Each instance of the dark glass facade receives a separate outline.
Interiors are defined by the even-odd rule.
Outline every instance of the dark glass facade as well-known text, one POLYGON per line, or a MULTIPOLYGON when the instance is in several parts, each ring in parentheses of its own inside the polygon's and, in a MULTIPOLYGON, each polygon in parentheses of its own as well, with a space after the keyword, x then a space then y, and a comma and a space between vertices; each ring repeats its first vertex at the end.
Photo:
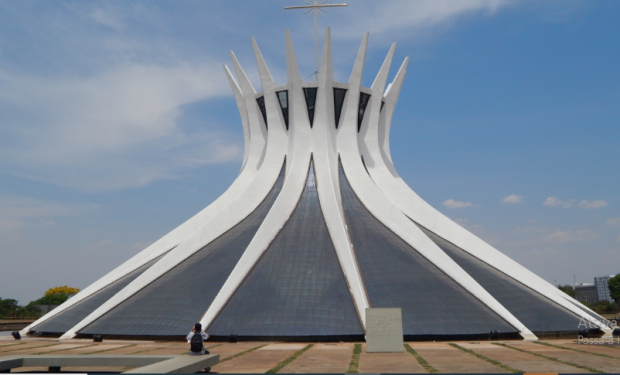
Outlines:
POLYGON ((290 218, 238 289, 209 328, 209 334, 219 336, 235 333, 240 336, 273 336, 280 337, 303 336, 340 336, 363 335, 363 331, 348 287, 331 239, 320 206, 313 171, 311 167, 303 194, 290 218))
POLYGON ((530 330, 534 332, 567 331, 573 331, 578 330, 580 318, 576 315, 540 294, 485 263, 456 246, 431 232, 421 228, 427 235, 431 239, 499 302, 530 330))
POLYGON ((370 99, 371 95, 361 92, 360 93, 358 111, 358 132, 360 131, 363 118, 367 105, 370 99))
POLYGON ((313 125, 314 113, 315 109, 316 97, 318 88, 303 88, 304 92, 307 106, 308 114, 311 128, 313 125))
POLYGON ((334 93, 334 98, 335 120, 335 125, 337 129, 339 125, 339 120, 343 105, 345 96, 347 91, 346 89, 335 88, 333 89, 334 93))
POLYGON ((165 253, 151 261, 119 279, 72 306, 55 316, 36 326, 31 330, 46 333, 56 333, 61 334, 66 332, 85 318, 105 302, 112 297, 149 268, 165 255, 165 253))
POLYGON ((503 333, 517 333, 516 329, 491 310, 385 226, 366 209, 351 188, 343 170, 340 165, 340 185, 346 221, 371 307, 398 307, 402 308, 403 331, 406 336, 420 336, 431 337, 485 334, 493 330, 498 330, 503 333))
POLYGON ((276 93, 282 112, 286 127, 287 131, 289 128, 289 112, 288 93, 288 89, 283 91, 276 92, 276 93))
POLYGON ((265 101, 264 96, 262 96, 256 99, 256 100, 262 115, 263 116, 266 128, 268 128, 267 116, 266 111, 265 101))
POLYGON ((91 334, 161 336, 186 335, 194 324, 200 320, 225 282, 261 224, 279 193, 283 182, 285 169, 283 166, 279 177, 271 191, 261 204, 248 216, 234 227, 216 239, 101 317, 81 330, 79 334, 91 334))

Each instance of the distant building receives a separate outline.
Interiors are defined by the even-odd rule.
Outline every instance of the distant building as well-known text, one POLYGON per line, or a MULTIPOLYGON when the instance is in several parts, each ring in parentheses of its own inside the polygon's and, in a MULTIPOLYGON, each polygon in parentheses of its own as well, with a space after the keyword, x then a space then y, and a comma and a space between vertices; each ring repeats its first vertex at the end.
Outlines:
POLYGON ((576 294, 575 298, 580 302, 587 303, 594 303, 598 301, 597 294, 597 289, 596 284, 584 283, 574 285, 574 287, 576 294))
POLYGON ((611 275, 609 276, 602 276, 594 278, 596 288, 597 296, 597 301, 601 301, 606 300, 610 302, 615 302, 611 297, 608 285, 608 281, 616 275, 611 275))

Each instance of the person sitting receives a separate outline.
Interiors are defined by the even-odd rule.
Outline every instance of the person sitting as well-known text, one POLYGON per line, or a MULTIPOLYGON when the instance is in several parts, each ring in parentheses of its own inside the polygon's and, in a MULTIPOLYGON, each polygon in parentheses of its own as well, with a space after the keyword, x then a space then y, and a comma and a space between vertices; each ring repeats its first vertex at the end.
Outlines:
POLYGON ((210 337, 207 333, 203 331, 201 323, 196 323, 189 334, 186 336, 187 341, 190 345, 190 349, 189 354, 192 355, 198 355, 211 354, 204 348, 203 341, 207 340, 210 337))

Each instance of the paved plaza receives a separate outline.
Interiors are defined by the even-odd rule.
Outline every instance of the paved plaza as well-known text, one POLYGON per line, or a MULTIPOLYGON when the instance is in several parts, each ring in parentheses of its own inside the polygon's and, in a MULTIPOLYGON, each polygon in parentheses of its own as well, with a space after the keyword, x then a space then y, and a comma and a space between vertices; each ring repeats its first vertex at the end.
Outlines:
MULTIPOLYGON (((236 343, 206 342, 205 346, 214 354, 219 354, 222 361, 211 369, 213 373, 366 373, 492 373, 531 372, 564 373, 620 373, 620 344, 613 345, 591 345, 579 344, 573 340, 551 340, 536 342, 513 341, 415 342, 407 342, 403 353, 366 353, 364 343, 292 343, 270 342, 242 342, 236 343)), ((81 355, 106 354, 139 355, 172 354, 176 355, 187 354, 189 344, 177 341, 133 341, 105 340, 101 343, 76 339, 68 341, 44 338, 25 338, 21 341, 14 341, 12 337, 2 336, 0 340, 0 357, 12 355, 81 355)), ((62 371, 94 371, 121 372, 130 369, 122 367, 90 368, 66 368, 62 371)), ((16 372, 46 371, 47 368, 24 367, 12 370, 16 372)))

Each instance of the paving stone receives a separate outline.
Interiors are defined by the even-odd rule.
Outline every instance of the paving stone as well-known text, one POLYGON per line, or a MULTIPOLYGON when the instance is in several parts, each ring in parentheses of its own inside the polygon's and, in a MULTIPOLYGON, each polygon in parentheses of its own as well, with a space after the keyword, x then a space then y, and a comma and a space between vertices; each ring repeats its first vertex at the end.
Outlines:
POLYGON ((352 357, 354 344, 350 343, 335 343, 333 344, 316 344, 310 349, 305 352, 294 361, 283 368, 280 372, 285 373, 343 373, 347 371, 352 357))
MULTIPOLYGON (((60 340, 52 338, 27 338, 19 343, 13 340, 0 341, 0 356, 41 353, 64 355, 89 353, 107 349, 103 354, 187 354, 190 345, 183 341, 140 341, 106 340, 102 343, 94 343, 89 339, 60 340)), ((302 343, 243 342, 233 344, 207 341, 204 345, 214 354, 220 354, 221 360, 261 345, 267 345, 259 349, 213 367, 212 372, 233 373, 256 373, 268 371, 308 344, 302 343)), ((442 372, 472 373, 501 373, 502 369, 441 342, 410 342, 411 346, 434 367, 442 372)), ((353 343, 324 343, 317 344, 283 369, 280 373, 343 373, 347 371, 353 352, 353 343)), ((497 361, 510 367, 528 372, 583 373, 588 371, 492 344, 488 342, 456 342, 461 346, 497 361)), ((358 369, 359 373, 424 373, 425 371, 409 353, 366 353, 363 345, 358 369)), ((566 350, 523 341, 507 341, 506 344, 603 371, 616 373, 620 372, 620 360, 566 350)), ((576 344, 572 339, 544 341, 553 344, 620 358, 620 349, 594 345, 576 344)), ((66 367, 62 371, 114 371, 118 372, 128 370, 120 367, 82 368, 66 367)), ((15 372, 47 371, 47 367, 16 368, 15 372)))
POLYGON ((304 348, 307 344, 270 344, 266 346, 258 350, 293 350, 298 351, 304 348))
POLYGON ((82 347, 89 346, 92 344, 78 343, 80 344, 73 343, 70 343, 66 344, 60 344, 52 346, 42 348, 35 350, 33 354, 39 354, 37 353, 45 354, 51 352, 58 352, 58 355, 64 355, 67 350, 82 347))
POLYGON ((213 348, 207 350, 209 350, 211 354, 220 354, 220 361, 224 360, 224 359, 259 346, 267 344, 264 342, 251 342, 229 343, 221 343, 213 342, 212 345, 206 345, 206 347, 223 344, 213 348))
POLYGON ((107 350, 100 354, 108 354, 107 351, 114 349, 127 346, 127 344, 123 345, 124 344, 92 344, 84 346, 63 351, 58 354, 64 355, 68 355, 85 354, 93 352, 98 352, 92 354, 99 354, 100 351, 107 350))
MULTIPOLYGON (((620 371, 620 361, 616 359, 605 358, 589 354, 575 352, 575 351, 568 350, 541 345, 528 342, 516 342, 513 346, 526 350, 538 353, 564 361, 590 367, 599 370, 606 372, 617 373, 620 371)), ((579 368, 572 367, 577 370, 579 368)))
POLYGON ((586 351, 594 353, 598 353, 607 355, 615 357, 620 359, 620 346, 613 347, 609 347, 604 345, 595 345, 571 343, 566 343, 562 344, 558 343, 550 342, 552 344, 568 347, 573 349, 586 351))
POLYGON ((17 368, 11 369, 11 373, 24 372, 28 373, 41 372, 48 372, 48 367, 21 367, 17 368))
POLYGON ((452 347, 445 343, 429 343, 425 345, 421 343, 410 344, 414 350, 419 354, 432 366, 440 372, 457 373, 503 373, 508 372, 501 368, 458 349, 452 347))
POLYGON ((26 342, 18 341, 3 341, 5 342, 0 342, 0 351, 7 347, 17 345, 24 345, 25 343, 26 342))
POLYGON ((52 350, 51 348, 60 344, 56 342, 34 342, 31 344, 29 343, 25 345, 21 345, 18 347, 4 349, 0 350, 0 356, 4 356, 20 354, 30 354, 37 353, 44 350, 52 350))
MULTIPOLYGON (((476 348, 471 348, 476 345, 472 345, 467 347, 477 353, 488 357, 512 368, 526 372, 538 372, 561 373, 587 373, 588 371, 535 356, 499 346, 493 345, 476 348)), ((464 347, 465 345, 458 344, 464 347)))
POLYGON ((142 351, 146 351, 154 349, 159 349, 164 348, 170 345, 170 343, 160 343, 158 344, 137 344, 133 346, 122 347, 108 351, 101 354, 119 355, 142 354, 142 351))
POLYGON ((366 345, 363 343, 358 369, 359 373, 426 373, 426 371, 409 352, 405 351, 404 353, 366 353, 366 345))
MULTIPOLYGON (((296 350, 266 350, 264 351, 256 350, 233 359, 222 363, 220 363, 212 368, 212 372, 223 373, 263 373, 276 366, 296 352, 296 350)), ((210 352, 213 354, 220 354, 215 351, 219 347, 210 352)), ((223 360, 222 355, 220 355, 220 360, 223 360)))

